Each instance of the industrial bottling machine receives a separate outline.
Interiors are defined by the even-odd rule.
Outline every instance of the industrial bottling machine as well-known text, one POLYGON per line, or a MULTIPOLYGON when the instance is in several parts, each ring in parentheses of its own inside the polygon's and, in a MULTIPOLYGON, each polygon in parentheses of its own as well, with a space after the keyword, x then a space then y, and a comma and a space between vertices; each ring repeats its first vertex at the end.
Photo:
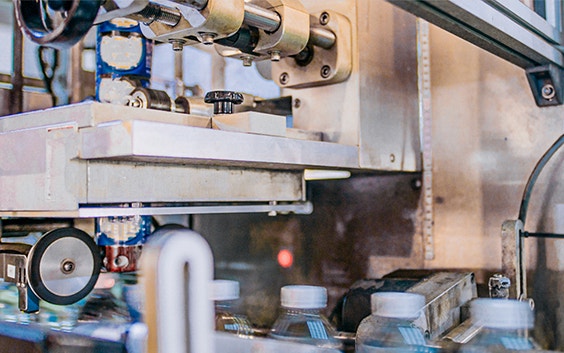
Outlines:
MULTIPOLYGON (((149 331, 150 349, 173 352, 185 343, 186 325, 193 331, 192 351, 211 352, 209 332, 195 330, 191 322, 209 314, 203 294, 183 287, 187 280, 201 286, 211 275, 207 248, 193 232, 164 227, 157 231, 163 237, 145 246, 155 228, 154 217, 193 214, 262 213, 275 214, 312 214, 306 181, 322 173, 321 179, 354 174, 421 173, 423 181, 423 230, 427 255, 432 251, 432 159, 429 124, 430 104, 428 25, 402 9, 422 17, 524 68, 538 106, 555 106, 563 103, 562 73, 564 57, 548 26, 525 22, 524 8, 495 1, 418 1, 329 0, 13 0, 17 27, 34 43, 59 50, 78 44, 92 29, 96 30, 96 96, 71 104, 4 116, 0 121, 0 216, 6 219, 88 219, 94 222, 96 237, 70 225, 48 231, 33 244, 0 241, 0 277, 17 285, 20 311, 37 312, 39 300, 64 305, 77 302, 92 292, 101 270, 112 272, 135 272, 143 258, 147 281, 149 331), (238 59, 244 67, 258 67, 262 75, 280 87, 280 97, 270 98, 221 89, 187 94, 184 86, 175 92, 151 88, 151 62, 154 46, 167 46, 178 54, 191 45, 215 56, 238 59), (178 306, 188 306, 190 318, 173 319, 176 329, 164 334, 158 314, 172 319, 178 306), (184 276, 184 270, 196 271, 204 267, 203 274, 184 276), (507 32, 516 25, 518 37, 507 32)), ((440 272, 414 278, 387 277, 374 283, 390 282, 427 296, 426 316, 420 321, 435 338, 461 323, 465 304, 477 296, 474 275, 466 271, 458 274, 440 272)), ((526 296, 522 249, 523 236, 536 236, 523 230, 524 218, 504 224, 504 270, 508 277, 492 277, 496 288, 522 298, 526 296)), ((259 347, 273 352, 287 348, 258 340, 259 347)), ((217 343, 235 346, 242 343, 219 337, 217 343)), ((357 299, 366 301, 365 291, 357 299)), ((356 316, 350 326, 359 324, 356 316)), ((342 309, 350 308, 351 300, 342 309)))

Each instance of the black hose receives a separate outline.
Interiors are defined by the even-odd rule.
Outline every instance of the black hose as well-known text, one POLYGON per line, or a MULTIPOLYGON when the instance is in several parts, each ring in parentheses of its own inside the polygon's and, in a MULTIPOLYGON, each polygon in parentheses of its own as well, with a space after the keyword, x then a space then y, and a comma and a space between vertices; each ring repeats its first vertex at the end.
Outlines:
POLYGON ((522 221, 523 225, 525 224, 528 206, 531 194, 535 183, 542 170, 544 167, 555 153, 564 143, 564 134, 557 139, 554 143, 545 153, 542 157, 537 163, 527 182, 522 198, 519 213, 519 217, 518 219, 522 221))

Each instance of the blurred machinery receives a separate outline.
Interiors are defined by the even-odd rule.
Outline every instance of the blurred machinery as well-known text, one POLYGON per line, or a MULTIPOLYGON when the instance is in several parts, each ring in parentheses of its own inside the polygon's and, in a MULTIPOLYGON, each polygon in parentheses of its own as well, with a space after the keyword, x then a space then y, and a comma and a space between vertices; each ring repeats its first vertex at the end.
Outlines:
MULTIPOLYGON (((421 133, 429 107, 428 84, 425 74, 424 34, 413 16, 384 1, 360 0, 330 1, 300 0, 13 0, 17 21, 24 34, 35 43, 59 49, 68 48, 79 42, 93 26, 98 25, 97 50, 97 100, 7 116, 0 119, 0 217, 86 218, 95 220, 99 250, 88 235, 72 227, 47 232, 34 246, 0 244, 2 278, 18 283, 20 310, 36 312, 38 298, 59 305, 81 300, 94 286, 101 266, 112 272, 136 271, 140 252, 154 227, 152 216, 225 213, 312 213, 312 205, 307 199, 305 170, 342 171, 363 173, 410 172, 432 172, 432 165, 423 165, 421 154, 428 142, 421 133), (241 60, 244 66, 267 62, 272 80, 282 89, 280 98, 264 99, 240 92, 218 90, 188 97, 150 88, 150 63, 153 45, 167 43, 177 52, 187 45, 213 46, 218 55, 241 60)), ((434 339, 461 322, 461 307, 477 295, 472 273, 438 273, 427 276, 401 278, 391 275, 368 285, 370 291, 391 281, 401 289, 426 294, 428 304, 423 324, 434 339)), ((477 43, 526 69, 538 106, 562 104, 560 76, 564 61, 545 35, 528 47, 521 44, 517 53, 498 37, 500 29, 491 24, 481 28, 495 43, 476 35, 477 43)), ((522 224, 517 221, 505 230, 515 251, 506 254, 508 277, 492 277, 490 284, 495 297, 523 296, 524 271, 521 267, 522 224), (517 284, 516 294, 507 286, 510 282, 517 284)), ((428 1, 389 1, 450 29, 475 9, 453 0, 443 1, 444 7, 428 1)), ((365 282, 343 302, 342 327, 354 330, 366 307, 350 310, 350 306, 366 300, 365 282)), ((503 20, 513 10, 498 4, 492 7, 503 20)), ((175 310, 164 299, 160 301, 167 311, 175 310)), ((432 200, 429 178, 426 198, 432 200)), ((475 33, 471 25, 464 32, 475 33)), ((148 254, 158 260, 156 251, 148 254)), ((426 241, 432 245, 431 233, 426 241)))

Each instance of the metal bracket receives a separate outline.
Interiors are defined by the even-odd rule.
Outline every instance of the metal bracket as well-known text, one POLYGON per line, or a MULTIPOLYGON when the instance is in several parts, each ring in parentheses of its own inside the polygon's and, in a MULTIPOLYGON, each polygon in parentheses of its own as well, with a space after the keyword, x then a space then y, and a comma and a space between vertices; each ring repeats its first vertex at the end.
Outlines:
POLYGON ((511 282, 516 285, 509 287, 509 297, 516 299, 525 298, 527 294, 526 281, 526 275, 524 259, 524 240, 521 234, 523 231, 523 223, 519 220, 507 220, 502 225, 502 273, 507 276, 511 282))
POLYGON ((563 104, 564 98, 563 93, 562 78, 563 70, 552 64, 540 66, 526 69, 526 75, 536 103, 539 107, 559 105, 563 104))
MULTIPOLYGON (((29 313, 36 312, 39 310, 39 300, 35 294, 33 293, 28 285, 27 272, 27 253, 30 247, 28 244, 24 253, 0 253, 0 278, 7 282, 15 283, 18 291, 18 306, 21 311, 29 313)), ((4 248, 4 244, 0 244, 0 248, 4 248)), ((10 250, 2 249, 2 251, 9 251, 10 250)), ((22 246, 26 244, 18 244, 22 246)), ((13 248, 12 246, 8 246, 9 248, 13 248)))

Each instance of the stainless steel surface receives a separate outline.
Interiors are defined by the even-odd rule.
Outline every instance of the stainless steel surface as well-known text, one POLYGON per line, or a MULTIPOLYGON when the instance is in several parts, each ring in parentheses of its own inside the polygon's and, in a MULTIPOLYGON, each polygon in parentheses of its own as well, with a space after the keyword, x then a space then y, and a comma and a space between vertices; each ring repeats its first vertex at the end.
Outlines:
MULTIPOLYGON (((490 269, 491 273, 499 272, 502 265, 502 243, 500 237, 501 224, 508 219, 516 219, 525 183, 537 160, 563 132, 562 107, 541 108, 536 107, 521 69, 432 25, 430 30, 432 90, 434 179, 434 220, 435 260, 425 262, 426 268, 477 268, 490 269)), ((564 308, 557 293, 564 290, 562 251, 563 242, 556 240, 528 239, 525 243, 529 296, 535 299, 537 316, 537 334, 547 346, 564 348, 564 308)), ((530 230, 549 232, 558 230, 556 226, 563 212, 556 212, 554 205, 564 203, 563 155, 559 154, 539 181, 530 205, 527 223, 530 230)), ((487 281, 489 274, 481 281, 487 281)))
POLYGON ((515 299, 527 298, 527 294, 524 246, 524 239, 520 236, 523 231, 523 223, 519 220, 509 220, 503 222, 501 232, 501 241, 502 249, 501 257, 502 265, 501 269, 503 274, 508 277, 512 284, 508 291, 510 298, 515 299))
POLYGON ((531 10, 521 5, 516 0, 506 1, 507 5, 502 5, 497 1, 474 1, 456 0, 436 1, 420 0, 416 1, 388 0, 394 4, 443 28, 478 46, 491 52, 523 68, 533 67, 552 63, 564 69, 564 56, 558 48, 561 42, 560 35, 550 25, 531 10), (539 36, 539 32, 550 39, 539 36))
POLYGON ((431 260, 435 257, 434 250, 433 223, 433 176, 432 119, 432 101, 431 78, 431 55, 429 43, 430 36, 429 31, 429 23, 421 19, 417 19, 418 70, 418 82, 420 123, 423 177, 422 182, 423 193, 422 200, 422 214, 423 232, 426 260, 431 260))
POLYGON ((264 31, 259 31, 259 37, 253 52, 258 54, 265 58, 272 59, 277 56, 286 57, 300 53, 306 46, 309 38, 310 24, 308 20, 309 15, 306 9, 300 1, 296 0, 253 0, 253 3, 266 8, 279 14, 281 21, 278 29, 272 33, 268 33, 264 31))
MULTIPOLYGON (((282 95, 291 95, 295 101, 303 102, 298 107, 294 106, 294 127, 299 129, 324 132, 324 140, 344 145, 358 146, 359 168, 393 171, 417 171, 421 169, 417 75, 416 25, 414 17, 386 2, 365 0, 357 1, 320 2, 313 1, 303 1, 309 13, 322 14, 327 8, 348 18, 351 26, 351 75, 346 81, 328 86, 294 89, 283 89, 282 95), (313 104, 323 100, 324 104, 313 104)), ((298 76, 302 71, 295 71, 298 76)))
POLYGON ((193 122, 201 126, 208 126, 209 118, 145 110, 98 103, 90 103, 1 118, 0 146, 7 152, 1 155, 3 166, 0 176, 1 188, 12 191, 0 194, 0 208, 4 215, 39 214, 43 212, 55 212, 75 217, 82 206, 130 202, 246 202, 301 201, 305 199, 305 186, 302 173, 305 166, 356 166, 356 148, 315 141, 298 140, 215 130, 185 125, 193 122), (115 120, 126 117, 153 120, 160 118, 162 122, 136 120, 131 122, 115 120), (28 140, 34 143, 24 144, 16 142, 28 140), (24 157, 27 163, 18 163, 24 157), (325 152, 332 157, 329 161, 325 152))
POLYGON ((39 275, 47 290, 59 296, 68 296, 76 294, 86 287, 91 278, 94 265, 91 249, 80 240, 73 238, 67 237, 56 240, 49 245, 39 260, 41 264, 39 274, 33 275, 39 275), (64 268, 65 263, 72 264, 73 269, 70 272, 64 268))
POLYGON ((244 21, 247 25, 258 28, 264 30, 268 32, 273 32, 277 30, 280 25, 281 18, 276 12, 268 10, 262 7, 253 4, 245 1, 244 8, 245 10, 244 21))
POLYGON ((524 27, 537 34, 549 42, 556 44, 560 44, 562 40, 562 35, 561 30, 562 24, 558 21, 561 17, 562 3, 558 1, 555 1, 551 10, 547 6, 547 18, 545 19, 533 11, 533 9, 518 1, 484 0, 488 3, 524 27), (549 20, 551 16, 554 20, 549 20))
POLYGON ((235 205, 228 204, 224 205, 183 206, 157 207, 126 208, 120 207, 84 207, 79 209, 76 216, 85 218, 119 216, 142 215, 184 215, 188 214, 192 215, 201 214, 224 214, 253 213, 274 213, 285 214, 289 213, 310 215, 314 209, 310 202, 296 202, 281 204, 271 202, 267 204, 235 205))
POLYGON ((358 151, 356 147, 318 141, 296 140, 280 137, 232 132, 136 120, 112 123, 92 128, 83 128, 80 132, 81 138, 80 159, 107 159, 137 161, 185 162, 190 164, 248 167, 272 169, 300 170, 309 167, 356 169, 361 167, 358 162, 358 151), (103 145, 97 141, 106 141, 103 145))
POLYGON ((471 300, 477 297, 477 291, 475 279, 473 273, 448 272, 439 272, 434 274, 410 288, 406 291, 424 295, 426 299, 426 304, 423 311, 425 315, 419 316, 421 317, 414 322, 429 332, 431 340, 437 339, 461 323, 461 307, 466 304, 471 300))

